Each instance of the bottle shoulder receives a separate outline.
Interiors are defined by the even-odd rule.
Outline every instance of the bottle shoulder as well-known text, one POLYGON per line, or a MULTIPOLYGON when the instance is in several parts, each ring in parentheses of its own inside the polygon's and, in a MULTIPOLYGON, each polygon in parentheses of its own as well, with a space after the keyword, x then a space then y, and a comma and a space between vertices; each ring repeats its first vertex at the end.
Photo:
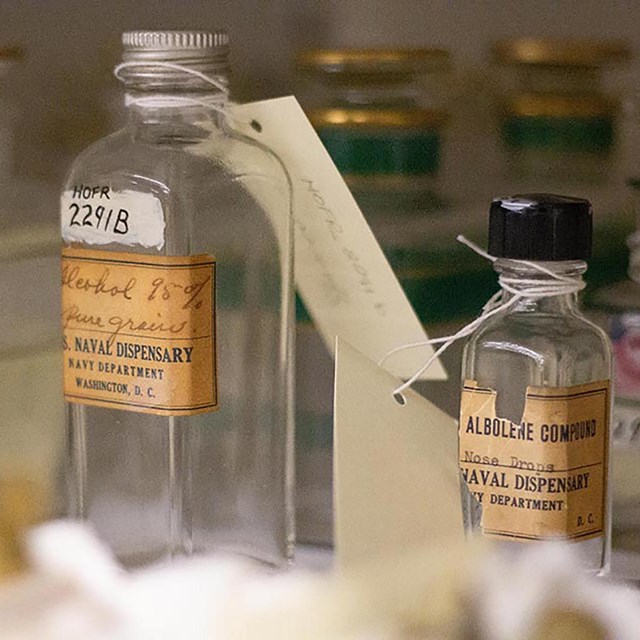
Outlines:
POLYGON ((609 340, 603 331, 580 314, 547 315, 526 313, 510 313, 491 320, 472 335, 465 346, 462 369, 463 379, 474 380, 498 391, 521 389, 522 393, 529 386, 569 387, 590 382, 610 379, 612 375, 612 352, 609 340))
POLYGON ((172 189, 178 181, 201 177, 211 185, 231 179, 249 179, 259 177, 282 187, 287 183, 286 173, 273 153, 247 137, 218 129, 197 129, 197 135, 192 131, 186 136, 166 128, 148 131, 141 127, 128 126, 94 142, 77 156, 69 172, 66 182, 67 188, 79 181, 113 175, 124 176, 128 174, 152 180, 165 191, 172 189))
MULTIPOLYGON (((188 129, 180 129, 190 134, 180 137, 169 129, 148 131, 140 127, 129 126, 96 142, 81 153, 71 167, 64 188, 62 213, 66 226, 95 227, 95 231, 68 231, 68 237, 92 235, 98 234, 98 224, 114 223, 121 208, 142 228, 150 216, 159 223, 158 234, 165 238, 165 250, 175 253, 194 252, 247 254, 250 243, 262 247, 264 252, 282 253, 288 262, 291 251, 291 196, 285 172, 268 151, 239 137, 220 131, 199 131, 197 135, 188 129), (106 222, 97 219, 98 210, 107 211, 106 222), (80 218, 73 207, 82 207, 87 213, 80 218), (99 198, 110 197, 109 206, 99 198)), ((113 242, 113 228, 109 234, 104 227, 98 235, 100 243, 113 242)))
POLYGON ((118 149, 124 146, 124 129, 120 129, 94 141, 82 150, 74 159, 69 169, 65 182, 68 184, 73 181, 73 175, 83 168, 88 168, 97 163, 104 157, 113 153, 118 149))
POLYGON ((470 336, 468 343, 469 349, 495 348, 496 344, 505 343, 513 345, 521 345, 541 354, 548 351, 557 355, 559 351, 592 351, 606 354, 610 351, 609 340, 605 332, 579 312, 557 314, 505 312, 489 320, 470 336))

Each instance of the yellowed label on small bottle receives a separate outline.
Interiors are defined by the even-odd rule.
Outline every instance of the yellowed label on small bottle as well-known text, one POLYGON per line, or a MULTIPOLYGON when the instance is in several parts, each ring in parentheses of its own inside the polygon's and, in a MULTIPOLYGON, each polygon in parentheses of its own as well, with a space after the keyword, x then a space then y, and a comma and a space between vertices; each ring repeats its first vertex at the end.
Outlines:
POLYGON ((163 415, 189 415, 214 410, 218 406, 215 345, 215 260, 207 255, 169 257, 64 248, 62 256, 62 319, 64 338, 64 395, 68 402, 163 415))
POLYGON ((482 505, 482 530, 485 535, 522 541, 556 538, 582 540, 603 535, 606 519, 607 472, 609 437, 609 380, 570 387, 528 387, 522 420, 517 424, 496 415, 496 391, 478 386, 474 381, 465 381, 462 393, 459 429, 459 462, 463 478, 472 494, 482 505))

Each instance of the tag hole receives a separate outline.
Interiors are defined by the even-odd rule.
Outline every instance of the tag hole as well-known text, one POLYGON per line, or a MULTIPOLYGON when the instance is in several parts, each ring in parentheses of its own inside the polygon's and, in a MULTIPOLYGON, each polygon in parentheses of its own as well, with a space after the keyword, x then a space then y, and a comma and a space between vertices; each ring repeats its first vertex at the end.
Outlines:
POLYGON ((404 397, 401 393, 394 393, 394 396, 393 396, 397 403, 404 406, 406 403, 406 401, 404 397))
POLYGON ((254 120, 252 120, 250 124, 251 127, 256 131, 260 133, 262 132, 262 126, 258 121, 254 120))

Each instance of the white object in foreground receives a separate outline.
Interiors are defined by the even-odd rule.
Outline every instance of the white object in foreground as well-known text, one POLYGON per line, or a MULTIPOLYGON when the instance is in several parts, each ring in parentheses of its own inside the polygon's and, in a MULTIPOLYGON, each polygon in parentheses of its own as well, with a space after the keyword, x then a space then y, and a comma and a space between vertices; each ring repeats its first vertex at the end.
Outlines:
POLYGON ((27 540, 32 572, 0 587, 0 637, 4 640, 320 640, 406 639, 405 630, 411 630, 411 637, 459 639, 472 628, 476 638, 498 640, 561 638, 636 640, 640 621, 640 595, 633 591, 582 574, 566 546, 532 546, 516 562, 468 543, 409 549, 396 558, 374 562, 347 574, 323 576, 266 574, 254 565, 228 559, 196 559, 128 574, 122 571, 91 533, 79 525, 61 522, 45 525, 33 531, 27 540), (556 635, 560 625, 565 635, 556 635), (583 635, 584 628, 595 633, 583 635))

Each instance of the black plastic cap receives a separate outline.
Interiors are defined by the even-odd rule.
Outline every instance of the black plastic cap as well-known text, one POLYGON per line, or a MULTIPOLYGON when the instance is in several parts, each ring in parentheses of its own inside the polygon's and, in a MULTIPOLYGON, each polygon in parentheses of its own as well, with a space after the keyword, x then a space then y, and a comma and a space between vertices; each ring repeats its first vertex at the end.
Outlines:
POLYGON ((522 194, 507 198, 495 199, 492 203, 490 211, 488 251, 492 255, 497 257, 538 261, 586 260, 591 256, 592 234, 592 208, 589 200, 550 194, 522 194))

